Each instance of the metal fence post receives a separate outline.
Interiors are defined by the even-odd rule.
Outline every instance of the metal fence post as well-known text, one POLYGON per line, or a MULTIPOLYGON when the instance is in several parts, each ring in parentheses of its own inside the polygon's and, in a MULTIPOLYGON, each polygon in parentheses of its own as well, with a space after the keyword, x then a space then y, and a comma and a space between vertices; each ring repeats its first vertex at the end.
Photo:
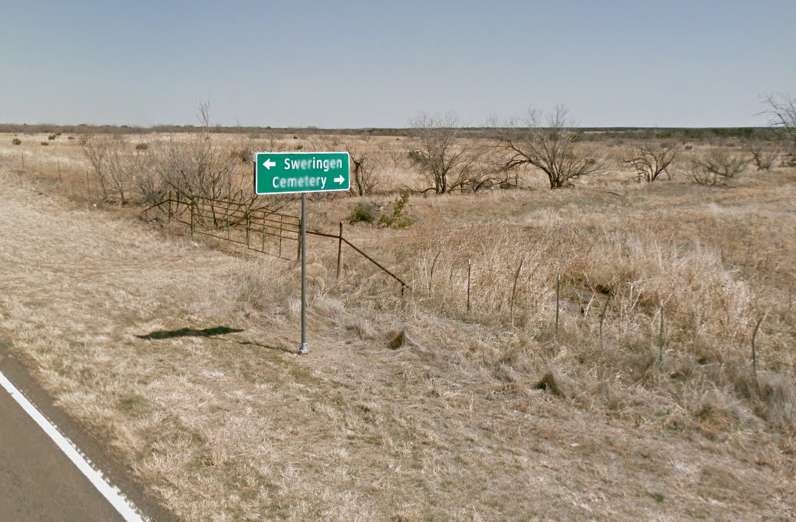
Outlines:
POLYGON ((471 307, 471 261, 472 260, 468 259, 467 276, 467 294, 466 309, 469 314, 471 307))
MULTIPOLYGON (((283 223, 283 215, 279 213, 279 228, 278 251, 278 257, 282 257, 283 223)), ((263 219, 263 232, 265 229, 265 216, 263 219)), ((264 246, 263 249, 264 251, 264 246)))
POLYGON ((250 215, 248 209, 245 216, 246 220, 246 242, 247 248, 250 248, 250 215))
POLYGON ((560 296, 560 273, 556 273, 556 299, 555 322, 555 336, 558 337, 559 323, 559 318, 560 296))
POLYGON ((342 242, 343 234, 343 223, 339 221, 338 251, 337 256, 336 278, 338 281, 340 277, 341 265, 342 242))

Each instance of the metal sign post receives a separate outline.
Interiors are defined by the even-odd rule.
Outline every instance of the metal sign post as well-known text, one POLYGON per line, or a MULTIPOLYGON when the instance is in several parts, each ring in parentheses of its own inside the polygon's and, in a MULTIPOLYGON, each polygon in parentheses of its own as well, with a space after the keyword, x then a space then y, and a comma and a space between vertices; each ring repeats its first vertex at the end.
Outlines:
POLYGON ((301 193, 300 246, 301 282, 300 331, 301 329, 300 342, 298 350, 298 354, 302 355, 310 352, 306 340, 306 232, 305 193, 301 193))
POLYGON ((308 354, 309 350, 306 335, 306 227, 305 193, 312 192, 350 191, 350 158, 348 152, 257 152, 255 156, 254 183, 254 192, 258 195, 275 195, 297 193, 301 193, 301 209, 299 241, 301 272, 301 306, 299 354, 308 354))

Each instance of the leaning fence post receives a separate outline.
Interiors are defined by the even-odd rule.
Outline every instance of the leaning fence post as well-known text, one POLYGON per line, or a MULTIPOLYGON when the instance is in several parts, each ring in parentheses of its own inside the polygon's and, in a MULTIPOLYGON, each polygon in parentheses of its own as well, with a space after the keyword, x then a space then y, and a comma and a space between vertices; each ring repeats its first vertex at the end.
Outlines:
POLYGON ((336 278, 338 281, 340 277, 341 265, 342 242, 343 240, 343 225, 342 220, 339 224, 338 247, 337 255, 336 278))
POLYGON ((170 224, 172 217, 172 202, 171 191, 169 191, 167 195, 168 201, 168 221, 170 224))
POLYGON ((517 269, 515 273, 514 279, 510 301, 510 315, 511 325, 514 326, 514 303, 515 297, 518 278, 520 274, 524 261, 524 257, 522 257, 517 269))
POLYGON ((471 268, 472 264, 470 259, 468 259, 467 278, 467 294, 466 309, 469 314, 471 307, 471 268))
POLYGON ((194 235, 195 224, 194 221, 195 221, 194 216, 195 214, 193 201, 190 204, 190 220, 191 236, 193 239, 194 235))
POLYGON ((759 393, 759 384, 757 372, 757 366, 756 341, 756 337, 759 330, 761 324, 765 318, 765 313, 757 322, 754 328, 753 333, 751 340, 752 358, 753 373, 756 387, 759 393))
POLYGON ((433 278, 435 267, 438 259, 441 254, 441 250, 439 251, 438 251, 433 260, 432 263, 430 271, 428 286, 428 291, 430 295, 432 291, 433 279, 433 278))

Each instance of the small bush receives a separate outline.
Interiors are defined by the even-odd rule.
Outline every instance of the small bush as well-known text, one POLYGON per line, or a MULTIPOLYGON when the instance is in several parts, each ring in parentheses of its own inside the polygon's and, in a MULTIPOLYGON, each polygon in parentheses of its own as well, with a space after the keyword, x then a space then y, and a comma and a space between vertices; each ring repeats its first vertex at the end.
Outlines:
POLYGON ((377 217, 379 210, 376 204, 361 199, 354 207, 349 218, 349 222, 353 224, 358 222, 373 223, 377 220, 377 217))
POLYGON ((139 143, 135 145, 135 150, 138 151, 144 151, 148 150, 149 147, 147 143, 139 143))
POLYGON ((52 134, 48 136, 48 140, 50 141, 54 141, 56 139, 57 135, 56 134, 52 134))
POLYGON ((756 146, 751 149, 752 161, 758 171, 770 171, 776 162, 778 155, 776 151, 764 148, 763 146, 756 146))
POLYGON ((39 145, 44 146, 48 146, 49 144, 49 142, 43 141, 39 143, 41 144, 39 145))
POLYGON ((14 138, 12 141, 12 144, 16 146, 21 145, 22 141, 18 138, 14 138))
POLYGON ((728 180, 732 179, 742 174, 746 169, 749 163, 749 160, 739 155, 731 153, 725 150, 716 149, 709 154, 703 157, 699 157, 692 160, 691 167, 692 167, 691 174, 692 178, 697 184, 709 186, 713 186, 726 184, 728 180))
POLYGON ((396 200, 392 204, 392 212, 382 214, 379 221, 383 226, 398 228, 404 228, 412 224, 413 220, 406 214, 406 206, 409 201, 409 191, 402 191, 396 200))

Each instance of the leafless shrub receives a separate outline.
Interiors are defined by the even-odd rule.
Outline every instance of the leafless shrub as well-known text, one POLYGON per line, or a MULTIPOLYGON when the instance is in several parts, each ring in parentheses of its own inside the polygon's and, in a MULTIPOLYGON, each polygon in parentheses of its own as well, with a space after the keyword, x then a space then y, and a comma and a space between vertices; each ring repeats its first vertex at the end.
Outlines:
POLYGON ((654 145, 644 144, 636 148, 631 156, 623 162, 631 166, 635 171, 639 182, 643 181, 649 183, 654 182, 661 174, 665 173, 669 174, 668 170, 677 157, 677 149, 675 144, 662 143, 656 146, 654 145))
POLYGON ((125 150, 125 143, 121 137, 113 137, 109 144, 107 171, 107 175, 108 189, 118 197, 119 204, 122 206, 128 204, 129 193, 132 188, 134 178, 144 166, 140 164, 144 156, 139 154, 135 154, 128 156, 125 150))
POLYGON ((107 163, 109 151, 108 140, 91 135, 85 135, 81 140, 81 145, 82 151, 89 163, 91 171, 92 177, 87 177, 87 190, 91 195, 96 187, 99 192, 98 197, 103 200, 107 199, 108 194, 107 185, 107 163))
POLYGON ((48 146, 49 144, 48 142, 44 141, 40 142, 40 145, 43 146, 48 146))
POLYGON ((376 157, 367 150, 367 142, 364 146, 351 144, 345 145, 345 150, 348 151, 352 165, 352 181, 357 195, 362 196, 369 194, 374 190, 378 182, 378 172, 381 166, 376 157))
POLYGON ((172 140, 157 149, 152 158, 152 166, 148 173, 153 179, 140 182, 138 188, 143 188, 151 195, 155 192, 162 194, 168 191, 173 191, 187 201, 193 201, 196 197, 212 201, 221 200, 238 204, 243 211, 263 207, 267 204, 255 196, 250 189, 251 182, 250 171, 247 166, 242 166, 240 155, 230 154, 229 148, 221 145, 212 136, 208 104, 201 104, 198 112, 202 130, 185 141, 172 140))
POLYGON ((525 166, 533 166, 543 171, 547 175, 551 190, 570 185, 572 180, 582 176, 599 173, 602 169, 602 162, 591 156, 584 150, 579 149, 578 144, 581 134, 568 119, 568 110, 562 106, 557 106, 542 126, 542 115, 532 109, 522 128, 510 130, 501 137, 502 148, 509 154, 503 169, 509 170, 525 166))
MULTIPOLYGON (((98 198, 105 202, 116 197, 120 205, 125 205, 129 202, 131 193, 136 185, 136 178, 142 178, 147 177, 151 162, 149 155, 138 149, 131 153, 127 149, 127 145, 121 136, 89 136, 84 137, 81 144, 84 155, 89 162, 95 187, 99 190, 98 198)), ((93 186, 89 181, 88 186, 90 193, 93 186)))
POLYGON ((484 172, 479 170, 479 160, 486 150, 482 147, 463 147, 458 144, 459 126, 457 118, 451 114, 443 116, 431 116, 423 113, 412 121, 411 125, 419 142, 419 148, 409 152, 409 158, 427 176, 433 185, 425 190, 432 190, 439 195, 467 187, 476 187, 483 183, 484 172))
POLYGON ((691 177, 697 184, 711 186, 726 184, 726 182, 742 174, 746 169, 749 163, 748 159, 741 156, 722 149, 715 149, 707 155, 693 158, 691 162, 691 177))
POLYGON ((752 161, 758 171, 770 171, 775 164, 778 157, 777 151, 770 148, 766 148, 763 144, 756 144, 751 147, 750 151, 752 156, 752 161))
POLYGON ((147 143, 137 143, 135 146, 135 150, 138 151, 144 151, 148 150, 149 146, 147 143))
POLYGON ((796 147, 796 98, 792 98, 787 96, 777 96, 773 95, 767 97, 764 101, 768 107, 772 125, 784 129, 791 141, 796 147))
POLYGON ((16 146, 19 145, 21 145, 22 141, 18 138, 15 138, 12 140, 12 144, 16 146))

